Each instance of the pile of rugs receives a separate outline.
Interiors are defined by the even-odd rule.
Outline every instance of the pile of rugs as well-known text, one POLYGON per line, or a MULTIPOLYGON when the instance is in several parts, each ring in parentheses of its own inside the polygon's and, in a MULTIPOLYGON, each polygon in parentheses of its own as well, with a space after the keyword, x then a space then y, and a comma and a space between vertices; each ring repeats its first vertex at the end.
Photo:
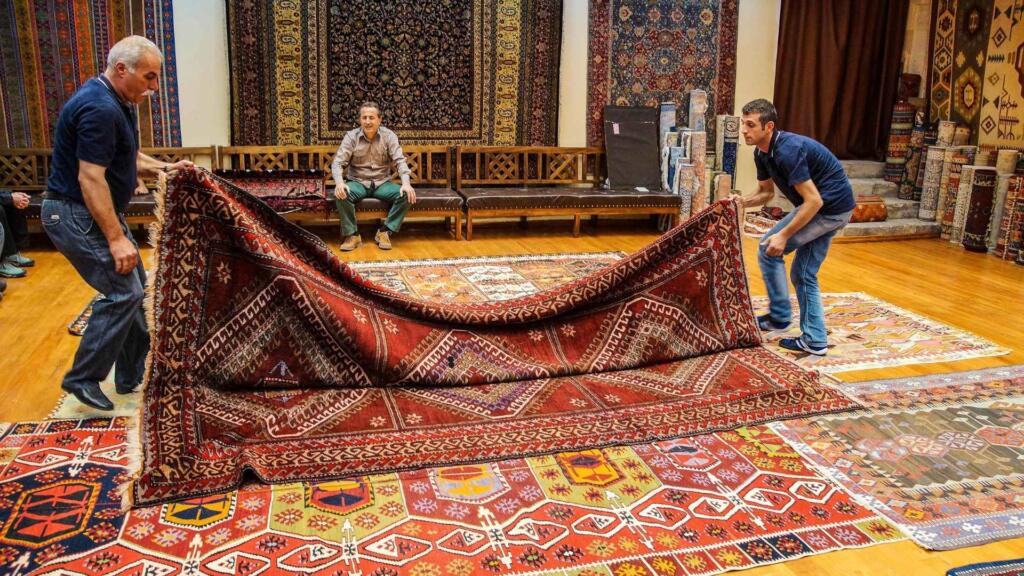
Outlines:
MULTIPOLYGON (((1015 149, 997 149, 968 145, 970 130, 951 121, 939 121, 933 130, 924 123, 923 115, 919 113, 906 137, 906 146, 890 153, 886 167, 886 178, 899 184, 898 195, 902 200, 920 201, 918 219, 940 223, 940 237, 971 251, 991 253, 1001 258, 1024 264, 1020 246, 1024 235, 1024 157, 1015 149), (896 166, 900 167, 900 174, 896 177, 896 166)), ((894 114, 894 129, 898 114, 906 111, 896 110, 894 114)))
POLYGON ((515 573, 709 574, 909 537, 928 549, 946 549, 1024 535, 1020 480, 1024 475, 1024 367, 1015 367, 910 379, 842 384, 826 372, 1003 354, 1006 350, 862 294, 824 295, 835 347, 808 370, 807 358, 779 355, 763 347, 753 317, 740 251, 740 212, 735 202, 717 202, 635 255, 576 255, 345 265, 317 238, 287 223, 265 204, 225 182, 198 171, 179 174, 163 198, 152 295, 153 353, 139 422, 128 416, 69 418, 0 426, 0 562, 20 573, 357 573, 383 575, 515 573), (125 510, 120 489, 131 481, 134 507, 125 510))

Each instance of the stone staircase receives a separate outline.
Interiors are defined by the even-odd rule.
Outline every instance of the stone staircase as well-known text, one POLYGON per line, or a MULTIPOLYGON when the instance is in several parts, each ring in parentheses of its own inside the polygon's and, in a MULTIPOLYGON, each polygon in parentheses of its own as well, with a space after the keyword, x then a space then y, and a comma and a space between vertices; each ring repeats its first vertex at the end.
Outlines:
POLYGON ((917 216, 920 202, 914 201, 902 200, 897 197, 898 185, 883 180, 884 162, 857 161, 841 161, 849 177, 855 195, 876 194, 885 200, 889 218, 885 222, 851 223, 835 237, 837 242, 874 241, 938 237, 940 229, 938 223, 919 220, 917 216))

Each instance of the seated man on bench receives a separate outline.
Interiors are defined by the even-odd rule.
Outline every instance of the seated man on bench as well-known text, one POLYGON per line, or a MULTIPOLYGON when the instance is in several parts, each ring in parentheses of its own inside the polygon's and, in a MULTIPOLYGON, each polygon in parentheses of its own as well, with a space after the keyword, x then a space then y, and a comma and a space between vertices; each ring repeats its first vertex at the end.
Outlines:
POLYGON ((365 102, 360 106, 359 115, 360 127, 350 131, 345 135, 332 163, 332 171, 335 182, 336 203, 340 219, 343 242, 339 249, 350 252, 362 244, 356 223, 355 204, 366 197, 374 197, 390 204, 390 209, 383 224, 376 233, 375 240, 380 249, 391 250, 391 235, 398 231, 410 205, 416 202, 415 192, 410 183, 410 172, 397 136, 394 132, 382 126, 379 106, 373 102, 365 102), (398 185, 391 181, 393 175, 392 164, 396 165, 402 184, 398 185))

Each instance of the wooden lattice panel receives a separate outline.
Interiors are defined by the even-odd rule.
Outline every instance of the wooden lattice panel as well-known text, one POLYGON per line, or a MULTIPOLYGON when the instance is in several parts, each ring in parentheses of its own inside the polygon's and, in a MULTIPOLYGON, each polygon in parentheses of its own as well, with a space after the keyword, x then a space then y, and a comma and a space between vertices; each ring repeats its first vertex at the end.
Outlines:
POLYGON ((424 165, 423 161, 425 154, 417 152, 407 153, 405 155, 407 164, 411 172, 410 177, 413 182, 423 180, 429 177, 429 175, 424 175, 424 165))
POLYGON ((34 154, 12 153, 6 154, 0 154, 0 186, 7 188, 20 188, 37 186, 44 183, 38 181, 38 156, 34 154))
POLYGON ((516 180, 520 178, 520 168, 519 155, 514 153, 487 153, 485 162, 486 170, 485 174, 487 179, 499 181, 508 180, 516 180))
POLYGON ((282 153, 254 153, 243 155, 243 167, 248 169, 257 170, 286 170, 291 168, 289 160, 290 155, 286 152, 282 153))
POLYGON ((544 160, 547 169, 544 178, 550 180, 558 180, 575 181, 580 180, 578 159, 579 155, 574 153, 568 154, 546 154, 544 160))

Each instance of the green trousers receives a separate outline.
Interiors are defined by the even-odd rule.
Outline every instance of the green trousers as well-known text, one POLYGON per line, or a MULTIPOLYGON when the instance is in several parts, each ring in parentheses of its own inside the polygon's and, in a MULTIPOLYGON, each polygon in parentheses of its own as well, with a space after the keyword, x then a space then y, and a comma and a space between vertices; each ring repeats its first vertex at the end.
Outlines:
POLYGON ((348 180, 345 182, 350 190, 347 198, 335 200, 341 223, 342 237, 347 237, 358 233, 355 211, 355 204, 365 198, 372 197, 391 204, 384 224, 392 233, 399 230, 409 208, 408 198, 401 192, 400 186, 393 182, 385 182, 371 191, 358 181, 348 180))

